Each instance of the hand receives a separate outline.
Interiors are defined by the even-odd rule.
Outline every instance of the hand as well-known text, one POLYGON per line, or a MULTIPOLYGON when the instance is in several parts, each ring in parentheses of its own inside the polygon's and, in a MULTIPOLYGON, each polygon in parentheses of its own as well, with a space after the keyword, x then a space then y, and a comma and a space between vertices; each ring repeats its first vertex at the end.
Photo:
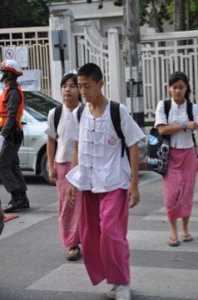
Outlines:
POLYGON ((70 184, 67 189, 66 195, 66 199, 65 199, 71 207, 74 206, 75 201, 76 197, 77 189, 73 186, 70 184))
POLYGON ((134 207, 139 203, 140 199, 139 191, 138 188, 137 184, 131 184, 129 188, 128 193, 129 208, 133 208, 134 207))
POLYGON ((1 134, 0 136, 0 151, 1 153, 2 149, 5 139, 1 134))
POLYGON ((189 121, 187 124, 186 128, 192 130, 196 129, 198 127, 196 122, 192 121, 189 121))
POLYGON ((56 171, 54 167, 49 167, 49 168, 48 172, 49 180, 51 183, 55 183, 56 179, 57 179, 57 175, 56 171))

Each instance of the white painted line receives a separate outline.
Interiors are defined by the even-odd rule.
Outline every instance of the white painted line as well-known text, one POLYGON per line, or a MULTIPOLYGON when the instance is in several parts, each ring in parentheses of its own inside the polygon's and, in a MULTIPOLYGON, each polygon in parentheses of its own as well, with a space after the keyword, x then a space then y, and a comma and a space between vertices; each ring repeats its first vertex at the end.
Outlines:
MULTIPOLYGON (((198 298, 197 286, 198 270, 175 269, 139 267, 134 267, 130 269, 134 274, 131 286, 132 290, 134 290, 134 294, 156 297, 163 297, 166 299, 181 298, 181 300, 189 299, 193 300, 197 300, 198 298)), ((70 263, 62 265, 28 287, 26 289, 45 291, 68 292, 75 292, 79 293, 82 292, 86 293, 103 294, 111 288, 107 285, 104 282, 97 286, 92 286, 89 279, 84 266, 81 264, 70 263)))
MULTIPOLYGON (((162 215, 151 215, 144 217, 143 220, 150 221, 158 221, 165 222, 166 224, 167 220, 167 217, 162 215)), ((190 218, 190 222, 198 222, 198 216, 193 216, 190 218)))
POLYGON ((132 250, 138 250, 159 251, 166 251, 172 252, 174 249, 174 252, 194 252, 198 253, 198 234, 197 232, 193 232, 191 233, 194 238, 194 241, 187 243, 183 243, 178 247, 173 248, 167 245, 167 241, 169 236, 169 232, 167 231, 141 231, 139 230, 135 231, 129 230, 128 233, 128 237, 129 245, 132 250))
POLYGON ((2 235, 0 236, 0 240, 11 236, 15 234, 32 226, 33 225, 48 219, 54 216, 56 216, 56 213, 51 213, 49 214, 45 213, 41 213, 37 211, 33 212, 35 213, 31 213, 29 212, 22 215, 23 214, 17 214, 19 217, 15 219, 5 223, 4 229, 2 235))

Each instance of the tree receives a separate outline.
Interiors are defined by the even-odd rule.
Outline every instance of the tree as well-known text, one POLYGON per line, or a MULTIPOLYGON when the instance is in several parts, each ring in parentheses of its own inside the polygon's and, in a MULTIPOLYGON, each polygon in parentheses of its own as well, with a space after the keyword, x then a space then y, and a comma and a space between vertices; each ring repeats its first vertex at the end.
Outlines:
POLYGON ((174 0, 174 17, 173 15, 174 21, 174 28, 176 31, 181 30, 185 30, 186 12, 186 1, 184 0, 174 0))

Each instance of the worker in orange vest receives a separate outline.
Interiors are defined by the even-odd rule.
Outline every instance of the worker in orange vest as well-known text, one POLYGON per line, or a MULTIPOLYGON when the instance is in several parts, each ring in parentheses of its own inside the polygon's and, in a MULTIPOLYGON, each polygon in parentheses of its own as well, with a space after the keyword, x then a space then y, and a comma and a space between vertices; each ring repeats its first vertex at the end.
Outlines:
POLYGON ((19 166, 19 161, 18 152, 23 139, 23 132, 21 123, 24 107, 24 95, 22 90, 17 81, 17 77, 22 75, 23 73, 18 64, 15 60, 5 60, 0 65, 0 70, 2 74, 1 80, 4 84, 4 88, 0 96, 0 179, 8 192, 11 193, 11 199, 4 211, 7 213, 30 208, 29 201, 26 194, 27 187, 23 176, 19 166))

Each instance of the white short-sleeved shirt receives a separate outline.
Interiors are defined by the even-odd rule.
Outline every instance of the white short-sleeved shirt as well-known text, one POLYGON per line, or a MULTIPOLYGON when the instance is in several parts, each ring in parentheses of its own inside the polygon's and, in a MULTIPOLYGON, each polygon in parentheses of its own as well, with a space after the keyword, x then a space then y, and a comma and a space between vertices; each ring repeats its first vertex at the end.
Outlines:
MULTIPOLYGON (((121 141, 118 137, 113 125, 110 114, 110 105, 109 102, 102 117, 96 118, 90 113, 88 105, 86 105, 81 117, 79 131, 76 129, 76 140, 79 140, 79 151, 78 155, 79 165, 72 169, 66 176, 69 181, 80 190, 89 190, 95 193, 108 192, 119 188, 128 189, 131 177, 131 170, 126 153, 125 153, 124 157, 121 157, 121 141)), ((143 132, 131 117, 128 112, 125 106, 120 104, 121 126, 128 147, 132 146, 145 137, 143 132)), ((75 110, 74 114, 76 126, 78 126, 78 123, 75 110)))
POLYGON ((72 128, 73 120, 73 114, 64 104, 63 107, 59 123, 57 129, 57 133, 56 135, 54 124, 54 120, 55 108, 51 110, 50 111, 48 115, 48 126, 45 132, 49 136, 54 139, 57 139, 57 147, 55 157, 55 161, 59 163, 63 163, 71 161, 73 144, 74 139, 76 135, 76 130, 73 126, 72 128))
MULTIPOLYGON (((176 123, 181 124, 187 121, 188 121, 187 109, 187 105, 186 100, 183 104, 179 105, 172 99, 171 100, 171 107, 169 112, 168 123, 166 116, 164 108, 164 101, 160 101, 157 106, 155 118, 155 127, 161 124, 171 124, 176 123)), ((190 130, 183 131, 185 130, 177 132, 171 135, 171 147, 179 149, 193 148, 192 131, 190 130)), ((198 106, 197 104, 193 104, 193 113, 194 121, 198 123, 198 106)))

